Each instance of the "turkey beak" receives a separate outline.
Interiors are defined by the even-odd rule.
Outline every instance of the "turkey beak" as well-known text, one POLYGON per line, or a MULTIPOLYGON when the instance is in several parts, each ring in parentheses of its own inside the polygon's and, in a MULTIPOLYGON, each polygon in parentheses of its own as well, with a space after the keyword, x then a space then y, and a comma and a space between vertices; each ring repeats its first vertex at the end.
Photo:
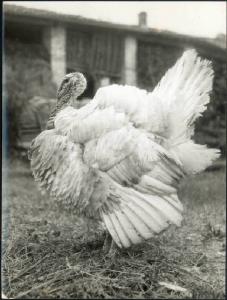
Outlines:
POLYGON ((77 85, 78 87, 77 83, 77 79, 76 78, 72 78, 71 83, 71 85, 73 89, 73 94, 75 94, 77 90, 77 85))

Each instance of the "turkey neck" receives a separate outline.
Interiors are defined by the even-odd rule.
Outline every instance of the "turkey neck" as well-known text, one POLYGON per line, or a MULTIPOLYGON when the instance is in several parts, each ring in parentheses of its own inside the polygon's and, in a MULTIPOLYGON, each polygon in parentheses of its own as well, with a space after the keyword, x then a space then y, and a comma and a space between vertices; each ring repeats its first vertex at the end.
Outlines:
POLYGON ((70 101, 71 95, 66 95, 61 97, 58 97, 56 106, 55 107, 52 111, 49 116, 49 118, 47 122, 46 128, 47 130, 54 129, 54 121, 55 117, 57 114, 59 112, 67 106, 68 106, 70 101))

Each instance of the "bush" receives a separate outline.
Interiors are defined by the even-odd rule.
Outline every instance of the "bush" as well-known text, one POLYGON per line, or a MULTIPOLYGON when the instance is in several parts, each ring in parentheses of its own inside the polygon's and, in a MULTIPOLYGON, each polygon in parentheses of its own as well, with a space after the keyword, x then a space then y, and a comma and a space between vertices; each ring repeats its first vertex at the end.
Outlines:
POLYGON ((33 96, 39 96, 49 98, 55 97, 57 87, 53 84, 48 54, 44 47, 43 47, 38 44, 27 44, 21 43, 16 40, 6 40, 5 49, 5 54, 4 63, 6 79, 7 106, 8 133, 10 150, 17 144, 19 136, 20 117, 28 102, 33 96))

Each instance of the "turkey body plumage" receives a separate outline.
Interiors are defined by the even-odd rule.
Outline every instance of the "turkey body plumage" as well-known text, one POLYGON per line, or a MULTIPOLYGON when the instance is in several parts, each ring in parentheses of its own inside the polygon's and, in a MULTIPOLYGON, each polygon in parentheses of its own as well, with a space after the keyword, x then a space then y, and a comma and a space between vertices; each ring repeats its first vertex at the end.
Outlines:
POLYGON ((209 101, 209 93, 212 88, 213 72, 210 62, 200 59, 194 50, 188 50, 165 75, 153 92, 149 93, 136 87, 113 84, 99 89, 93 99, 85 106, 79 109, 67 106, 58 112, 54 119, 54 128, 43 132, 32 142, 30 152, 31 166, 33 174, 41 189, 48 192, 50 196, 79 215, 88 217, 104 223, 116 244, 120 247, 126 248, 150 238, 165 229, 171 224, 181 225, 183 208, 177 194, 178 186, 183 177, 200 172, 210 165, 219 155, 219 151, 215 149, 209 149, 205 146, 196 144, 191 140, 194 130, 194 122, 206 108, 209 101))

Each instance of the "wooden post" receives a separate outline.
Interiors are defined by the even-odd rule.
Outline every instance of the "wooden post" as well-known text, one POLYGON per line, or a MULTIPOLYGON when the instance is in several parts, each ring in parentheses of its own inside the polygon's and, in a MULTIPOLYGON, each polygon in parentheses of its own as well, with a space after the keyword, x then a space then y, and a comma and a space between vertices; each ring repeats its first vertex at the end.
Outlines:
POLYGON ((126 36, 125 40, 125 44, 124 63, 124 83, 130 85, 136 85, 137 83, 137 76, 136 72, 137 62, 137 41, 135 37, 131 36, 126 36))
POLYGON ((54 83, 58 86, 62 80, 66 73, 66 29, 62 26, 57 25, 52 27, 51 26, 50 35, 50 50, 51 64, 52 76, 54 83))

